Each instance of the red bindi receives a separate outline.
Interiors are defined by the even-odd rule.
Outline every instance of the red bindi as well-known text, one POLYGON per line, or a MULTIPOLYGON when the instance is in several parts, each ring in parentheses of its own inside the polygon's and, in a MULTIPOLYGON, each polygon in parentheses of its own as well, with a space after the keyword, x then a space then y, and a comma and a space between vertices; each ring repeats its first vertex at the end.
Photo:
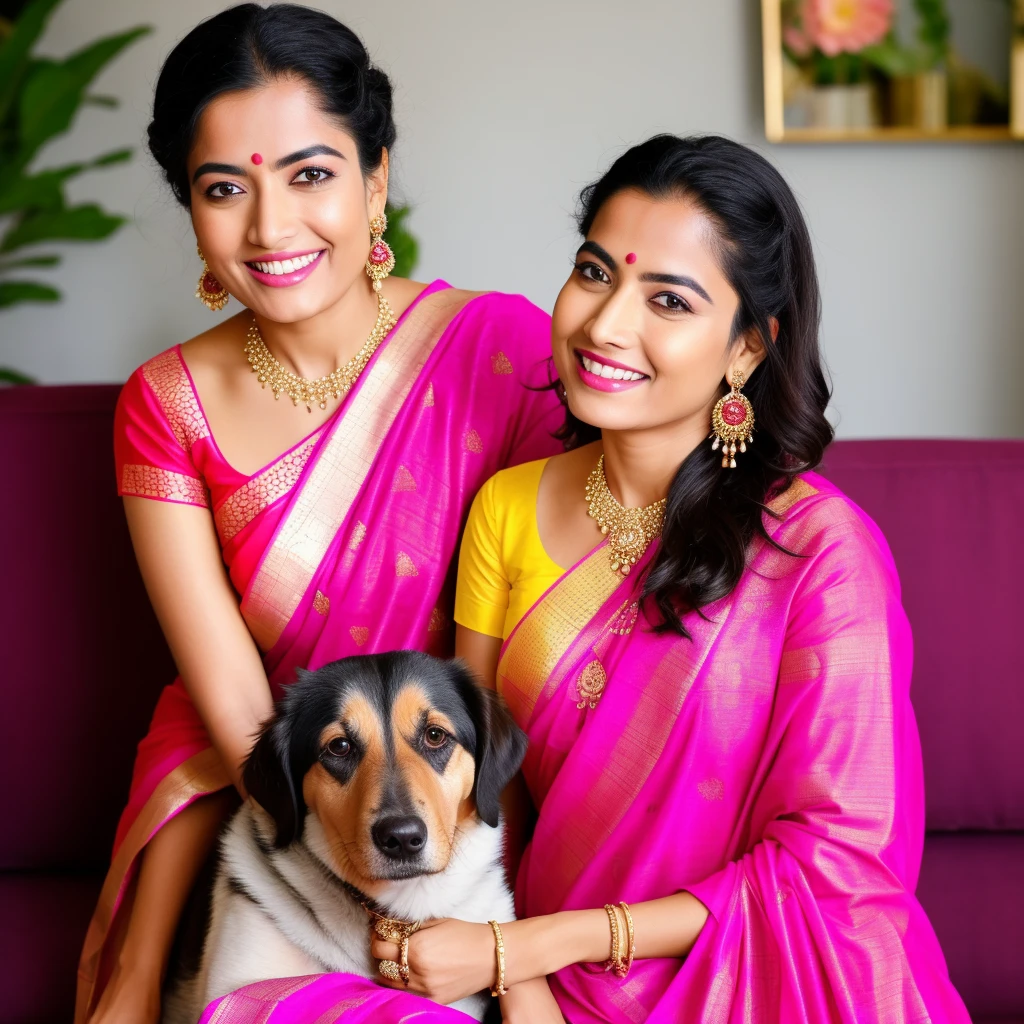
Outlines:
POLYGON ((636 253, 629 252, 625 258, 625 262, 630 265, 635 263, 637 259, 636 253))
POLYGON ((251 158, 251 162, 255 165, 259 165, 263 162, 263 158, 261 154, 257 152, 252 154, 251 158))

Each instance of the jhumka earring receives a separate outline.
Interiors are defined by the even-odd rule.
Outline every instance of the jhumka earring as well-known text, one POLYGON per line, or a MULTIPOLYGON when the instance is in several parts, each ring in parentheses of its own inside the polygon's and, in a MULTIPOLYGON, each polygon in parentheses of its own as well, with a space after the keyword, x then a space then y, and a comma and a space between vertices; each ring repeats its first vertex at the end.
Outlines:
POLYGON ((228 302, 229 293, 209 269, 200 247, 197 244, 197 254, 203 261, 203 271, 199 279, 195 296, 199 300, 212 311, 216 312, 222 309, 228 302))
POLYGON ((714 408, 712 419, 712 450, 722 449, 722 468, 736 468, 735 456, 737 452, 746 452, 746 445, 753 442, 754 414, 750 401, 740 390, 747 380, 741 371, 734 371, 731 382, 731 391, 720 399, 714 408))
POLYGON ((383 240, 383 236, 387 229, 387 215, 381 214, 371 220, 369 226, 371 234, 371 247, 365 266, 365 270, 372 282, 373 291, 380 292, 382 281, 388 277, 395 267, 395 259, 394 254, 389 245, 383 240))

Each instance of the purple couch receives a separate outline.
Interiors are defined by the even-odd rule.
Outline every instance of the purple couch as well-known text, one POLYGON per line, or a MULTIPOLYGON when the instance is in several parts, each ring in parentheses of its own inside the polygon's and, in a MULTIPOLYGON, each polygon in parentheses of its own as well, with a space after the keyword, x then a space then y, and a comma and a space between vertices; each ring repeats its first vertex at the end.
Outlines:
MULTIPOLYGON (((0 454, 7 501, 0 503, 2 560, 0 678, 4 683, 0 743, 4 783, 0 816, 0 1024, 55 1024, 71 1018, 76 960, 127 790, 134 751, 161 688, 175 672, 140 582, 113 484, 111 433, 117 386, 0 389, 0 454)), ((1024 1021, 1024 748, 1019 735, 1024 718, 1024 675, 1017 661, 1016 629, 1024 618, 1024 554, 1016 543, 1017 511, 1024 507, 1024 444, 1011 442, 882 441, 836 443, 825 471, 878 521, 896 554, 917 646, 913 696, 921 728, 927 783, 927 837, 919 893, 944 947, 952 976, 977 1021, 1024 1021)))

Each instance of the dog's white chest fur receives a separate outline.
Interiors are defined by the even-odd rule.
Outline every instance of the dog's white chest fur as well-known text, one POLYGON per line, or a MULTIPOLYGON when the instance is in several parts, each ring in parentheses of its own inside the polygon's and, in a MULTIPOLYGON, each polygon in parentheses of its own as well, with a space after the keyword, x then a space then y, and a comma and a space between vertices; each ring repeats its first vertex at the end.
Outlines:
MULTIPOLYGON (((235 814, 221 842, 221 857, 213 892, 211 918, 197 975, 174 987, 165 1001, 163 1024, 194 1024, 209 1001, 245 985, 264 979, 343 971, 375 979, 376 963, 369 954, 370 927, 367 915, 328 865, 332 860, 319 818, 310 810, 301 838, 281 851, 273 849, 274 824, 261 808, 249 801, 235 814)), ((512 898, 505 881, 501 860, 503 827, 492 828, 475 818, 458 831, 449 864, 443 872, 389 883, 377 902, 390 915, 407 921, 450 917, 472 922, 507 921, 514 917, 512 898)), ((453 1005, 481 1020, 490 997, 485 991, 453 1005)))

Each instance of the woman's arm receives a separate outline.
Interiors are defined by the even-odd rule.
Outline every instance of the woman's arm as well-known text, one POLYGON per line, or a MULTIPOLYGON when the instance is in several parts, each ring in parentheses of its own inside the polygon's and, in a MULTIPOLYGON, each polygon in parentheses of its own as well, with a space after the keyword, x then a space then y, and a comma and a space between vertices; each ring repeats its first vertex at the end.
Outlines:
MULTIPOLYGON (((539 989, 534 983, 574 963, 604 963, 611 953, 610 924, 605 909, 560 912, 501 924, 505 953, 505 984, 510 989, 501 1006, 513 1008, 520 990, 532 1001, 539 989)), ((490 926, 451 920, 426 924, 409 942, 410 988, 444 1004, 494 985, 496 973, 495 945, 490 926)), ((635 929, 635 958, 684 958, 694 945, 709 915, 705 906, 687 891, 659 899, 629 906, 635 929)), ((370 952, 376 959, 397 959, 398 945, 374 938, 370 952)))
MULTIPOLYGON (((501 1000, 502 1015, 507 1024, 522 1022, 541 1024, 545 1021, 561 1021, 562 1017, 544 977, 544 972, 540 972, 531 979, 514 986, 508 982, 509 991, 501 1000)), ((506 868, 509 878, 515 878, 524 847, 529 798, 521 774, 517 774, 502 795, 501 800, 506 832, 506 868)), ((496 689, 496 670, 502 643, 501 639, 456 624, 456 655, 463 660, 481 683, 491 689, 496 689)))
POLYGON ((263 720, 271 713, 273 702, 260 655, 240 613, 238 598, 227 575, 210 510, 193 506, 126 496, 123 501, 134 548, 146 588, 184 683, 236 787, 242 795, 241 768, 263 720))

